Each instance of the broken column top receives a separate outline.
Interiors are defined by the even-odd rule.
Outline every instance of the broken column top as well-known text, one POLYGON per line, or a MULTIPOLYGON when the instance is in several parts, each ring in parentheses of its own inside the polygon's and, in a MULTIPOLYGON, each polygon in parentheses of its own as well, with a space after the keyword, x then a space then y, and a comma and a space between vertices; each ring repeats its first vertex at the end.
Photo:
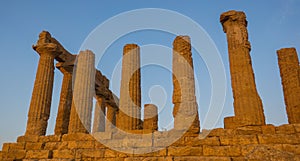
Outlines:
POLYGON ((139 46, 136 44, 126 44, 123 48, 123 52, 124 50, 123 55, 124 55, 128 53, 132 50, 135 49, 139 49, 139 46))
POLYGON ((223 27, 224 32, 226 33, 226 28, 225 23, 228 22, 235 22, 239 24, 244 25, 246 27, 247 27, 247 23, 246 16, 244 12, 240 11, 230 10, 232 11, 229 11, 222 13, 220 17, 220 21, 223 27))
POLYGON ((178 44, 186 43, 184 44, 190 44, 191 41, 189 36, 185 35, 179 35, 181 36, 177 36, 173 42, 173 45, 178 44))
POLYGON ((277 50, 277 54, 280 55, 281 55, 291 52, 295 53, 296 51, 297 50, 293 47, 289 48, 284 48, 277 50))

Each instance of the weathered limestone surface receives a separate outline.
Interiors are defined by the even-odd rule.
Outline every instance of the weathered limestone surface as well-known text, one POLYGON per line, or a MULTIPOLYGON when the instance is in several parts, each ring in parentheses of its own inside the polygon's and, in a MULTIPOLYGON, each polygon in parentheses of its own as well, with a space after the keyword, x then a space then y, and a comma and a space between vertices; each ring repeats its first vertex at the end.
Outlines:
POLYGON ((98 97, 97 100, 96 106, 94 112, 94 118, 93 129, 93 133, 98 132, 104 132, 105 130, 105 120, 106 108, 105 103, 102 99, 98 97))
POLYGON ((251 63, 250 51, 251 49, 250 43, 248 40, 248 36, 246 15, 242 12, 233 11, 229 11, 222 14, 220 18, 220 22, 222 23, 223 29, 227 36, 230 67, 231 81, 232 88, 234 100, 234 108, 235 116, 224 119, 225 128, 233 128, 241 126, 250 125, 265 125, 265 118, 264 116, 262 102, 256 89, 254 74, 251 63))
POLYGON ((288 118, 289 123, 293 124, 294 123, 300 123, 300 70, 299 61, 296 49, 294 48, 284 48, 277 51, 279 68, 280 68, 280 73, 282 81, 282 85, 284 94, 284 99, 285 101, 288 118))
POLYGON ((63 66, 63 63, 57 63, 56 66, 63 74, 63 79, 60 96, 60 100, 59 104, 58 111, 56 119, 55 132, 56 135, 60 135, 68 133, 68 128, 70 116, 71 107, 72 103, 72 96, 73 98, 72 91, 72 80, 73 66, 63 66))
POLYGON ((194 131, 199 133, 200 127, 198 112, 198 106, 196 101, 195 90, 194 73, 193 66, 193 62, 191 50, 190 38, 187 36, 177 36, 173 43, 173 63, 172 67, 173 77, 173 94, 172 101, 174 105, 173 113, 174 119, 174 127, 180 129, 189 128, 186 126, 191 126, 191 130, 192 129, 196 130, 194 131))
POLYGON ((28 118, 26 131, 26 135, 45 135, 50 114, 50 110, 52 97, 53 86, 54 76, 54 58, 61 54, 57 49, 57 45, 52 43, 47 42, 47 38, 51 35, 48 33, 42 32, 39 36, 39 40, 36 46, 33 46, 34 50, 36 50, 40 56, 40 58, 36 75, 36 79, 34 85, 33 91, 28 114, 28 118))
POLYGON ((134 44, 126 44, 123 49, 122 68, 122 74, 120 94, 120 99, 119 112, 117 122, 117 127, 124 130, 136 130, 142 128, 141 121, 141 95, 140 60, 140 50, 138 45, 134 44))
MULTIPOLYGON (((241 133, 241 129, 225 129, 221 128, 212 130, 209 134, 203 130, 203 132, 198 134, 192 133, 186 133, 180 138, 169 146, 165 147, 163 140, 168 140, 173 133, 180 132, 175 130, 163 132, 159 134, 154 133, 150 134, 149 138, 139 137, 135 137, 129 138, 127 134, 115 132, 100 132, 101 136, 97 140, 90 134, 79 133, 47 136, 20 136, 17 143, 5 143, 0 154, 0 160, 28 160, 32 161, 37 160, 46 160, 50 161, 61 160, 118 160, 122 161, 135 160, 168 160, 172 161, 181 160, 200 160, 209 161, 213 160, 217 161, 263 160, 288 160, 295 161, 300 159, 300 133, 295 130, 300 126, 299 124, 288 124, 276 127, 270 125, 266 126, 257 126, 254 134, 252 126, 246 126, 242 127, 244 133, 241 133), (276 129, 273 134, 264 134, 264 130, 259 130, 267 127, 276 129), (133 148, 137 151, 132 151, 128 153, 121 152, 127 148, 133 148), (147 151, 148 148, 153 150, 149 153, 134 153, 139 152, 147 151), (143 143, 136 144, 142 139, 143 143), (289 133, 282 133, 284 129, 289 133)), ((139 130, 143 134, 143 130, 139 130)))
POLYGON ((72 106, 71 109, 71 114, 69 126, 69 133, 86 133, 91 132, 91 118, 93 103, 93 99, 95 88, 95 56, 91 51, 87 50, 85 51, 81 51, 79 55, 77 57, 76 72, 74 85, 72 106))
POLYGON ((152 104, 145 104, 144 107, 144 117, 143 128, 144 130, 157 131, 158 129, 158 110, 156 106, 152 104))

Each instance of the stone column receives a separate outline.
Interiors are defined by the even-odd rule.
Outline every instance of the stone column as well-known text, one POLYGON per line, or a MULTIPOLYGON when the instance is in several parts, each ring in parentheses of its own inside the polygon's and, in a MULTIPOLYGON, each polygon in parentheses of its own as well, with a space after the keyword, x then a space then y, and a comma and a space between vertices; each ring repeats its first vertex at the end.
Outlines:
POLYGON ((225 128, 232 128, 249 125, 265 125, 265 120, 262 102, 256 88, 253 69, 252 68, 250 53, 251 47, 248 38, 247 24, 246 15, 242 12, 233 11, 229 11, 222 14, 220 18, 220 22, 222 23, 223 29, 227 36, 229 58, 231 79, 231 82, 234 100, 234 108, 235 116, 226 118, 225 117, 224 122, 225 128))
POLYGON ((70 120, 68 133, 89 133, 91 129, 91 118, 93 103, 93 98, 95 90, 95 56, 91 51, 87 50, 85 51, 81 51, 77 57, 76 72, 74 86, 73 95, 73 99, 72 103, 70 120))
POLYGON ((196 101, 194 75, 192 54, 191 49, 190 38, 187 36, 177 36, 173 43, 173 63, 172 67, 173 77, 173 94, 172 101, 174 105, 173 113, 174 119, 174 125, 175 129, 182 129, 189 128, 186 126, 190 126, 189 130, 192 130, 199 133, 200 127, 198 112, 198 106, 196 101))
POLYGON ((68 128, 70 116, 71 107, 72 103, 72 78, 73 66, 63 66, 63 63, 59 62, 61 63, 57 63, 56 67, 63 73, 63 79, 60 96, 60 100, 56 120, 55 130, 54 130, 56 135, 60 135, 68 133, 68 128))
POLYGON ((158 111, 157 107, 153 104, 145 104, 144 107, 144 116, 143 129, 146 130, 157 131, 158 129, 158 111))
POLYGON ((54 58, 60 54, 57 51, 57 45, 43 41, 47 39, 51 35, 47 32, 42 32, 39 36, 39 40, 36 46, 32 48, 37 51, 40 56, 37 72, 31 99, 28 115, 27 127, 26 130, 25 135, 45 135, 46 133, 48 121, 50 115, 50 111, 52 98, 53 85, 54 77, 54 58))
POLYGON ((109 130, 115 127, 116 125, 116 109, 115 109, 109 105, 107 103, 107 114, 106 118, 107 116, 106 125, 106 130, 109 130))
POLYGON ((93 133, 96 132, 104 132, 105 130, 105 120, 106 108, 105 104, 104 99, 103 99, 99 97, 97 97, 97 101, 96 106, 94 112, 94 118, 93 129, 93 133))
POLYGON ((279 68, 280 68, 280 73, 284 95, 284 97, 289 124, 299 124, 300 122, 300 69, 298 57, 297 52, 295 48, 284 48, 277 51, 279 68))
POLYGON ((140 74, 140 50, 137 44, 126 44, 123 49, 122 68, 122 76, 120 94, 120 101, 118 119, 117 125, 120 129, 127 130, 134 130, 141 129, 141 97, 140 74))

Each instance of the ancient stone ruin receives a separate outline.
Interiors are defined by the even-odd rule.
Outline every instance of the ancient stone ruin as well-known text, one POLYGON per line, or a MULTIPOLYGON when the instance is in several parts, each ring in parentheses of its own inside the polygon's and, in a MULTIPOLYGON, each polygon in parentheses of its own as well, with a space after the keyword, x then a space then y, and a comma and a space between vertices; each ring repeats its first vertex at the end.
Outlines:
POLYGON ((248 38, 246 15, 242 12, 228 11, 221 15, 220 20, 227 37, 231 79, 234 102, 234 110, 235 116, 224 118, 224 128, 200 131, 199 113, 195 93, 195 85, 191 47, 191 39, 187 36, 177 36, 173 43, 173 64, 172 68, 173 92, 172 100, 173 104, 174 128, 168 131, 158 131, 158 107, 153 104, 145 104, 144 111, 141 111, 141 83, 140 60, 140 47, 134 43, 125 45, 123 51, 120 99, 109 89, 109 80, 95 68, 95 56, 91 50, 82 51, 78 54, 71 54, 54 38, 46 31, 40 33, 39 39, 33 48, 40 56, 28 114, 28 120, 25 134, 17 139, 17 143, 4 143, 0 156, 0 160, 6 161, 21 160, 31 161, 40 160, 60 160, 64 161, 85 160, 129 161, 134 160, 168 160, 172 161, 187 160, 223 161, 262 160, 300 160, 300 68, 296 50, 292 48, 282 49, 277 51, 281 78, 289 124, 278 126, 266 125, 262 101, 257 91, 251 61, 250 53, 251 47, 248 38), (63 73, 63 79, 54 134, 46 136, 46 131, 50 114, 51 102, 53 87, 55 63, 57 69, 63 73), (97 100, 96 106, 93 108, 93 98, 97 100), (140 119, 144 112, 144 120, 140 119))

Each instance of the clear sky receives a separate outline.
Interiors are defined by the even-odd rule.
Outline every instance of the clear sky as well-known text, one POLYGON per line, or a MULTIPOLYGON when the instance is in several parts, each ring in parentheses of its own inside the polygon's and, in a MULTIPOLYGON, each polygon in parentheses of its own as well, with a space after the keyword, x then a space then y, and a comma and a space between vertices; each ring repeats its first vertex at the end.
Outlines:
MULTIPOLYGON (((240 1, 236 0, 216 1, 204 1, 200 0, 182 1, 159 0, 145 1, 132 0, 127 2, 121 1, 97 1, 81 3, 74 1, 52 1, 48 3, 43 3, 39 1, 12 1, 0 1, 0 20, 1 24, 0 37, 1 56, 0 63, 0 110, 0 148, 3 142, 15 142, 17 137, 24 134, 27 120, 27 114, 35 77, 39 56, 33 51, 31 46, 36 43, 39 33, 43 30, 47 30, 58 40, 62 43, 64 47, 72 53, 77 53, 81 45, 91 31, 106 20, 123 12, 143 8, 159 8, 172 10, 189 17, 203 27, 217 46, 224 64, 227 78, 227 92, 225 104, 221 115, 215 127, 223 127, 223 117, 233 115, 233 102, 231 90, 226 38, 219 21, 220 14, 229 10, 240 10, 246 12, 248 23, 249 38, 252 48, 251 54, 258 92, 262 99, 267 123, 276 125, 285 124, 287 121, 279 72, 277 62, 276 50, 285 47, 295 47, 300 51, 300 10, 300 1, 294 0, 268 0, 240 1)), ((142 69, 142 104, 153 102, 166 107, 161 107, 164 117, 160 123, 160 129, 170 128, 172 106, 171 102, 172 84, 170 72, 157 66, 147 66, 142 69), (165 93, 160 96, 156 93, 165 93)), ((156 31, 146 31, 142 32, 136 32, 122 37, 113 43, 97 66, 107 78, 111 78, 114 67, 120 59, 122 54, 122 46, 128 43, 136 43, 140 45, 157 44, 170 48, 175 35, 156 31)), ((200 94, 199 100, 201 124, 208 109, 211 91, 209 73, 205 64, 200 56, 194 53, 195 74, 197 78, 196 84, 199 84, 200 94)), ((52 134, 56 116, 62 77, 61 73, 56 70, 52 107, 49 123, 48 134, 52 134)), ((118 85, 112 90, 119 96, 118 85)), ((141 53, 142 59, 152 53, 141 53)))

